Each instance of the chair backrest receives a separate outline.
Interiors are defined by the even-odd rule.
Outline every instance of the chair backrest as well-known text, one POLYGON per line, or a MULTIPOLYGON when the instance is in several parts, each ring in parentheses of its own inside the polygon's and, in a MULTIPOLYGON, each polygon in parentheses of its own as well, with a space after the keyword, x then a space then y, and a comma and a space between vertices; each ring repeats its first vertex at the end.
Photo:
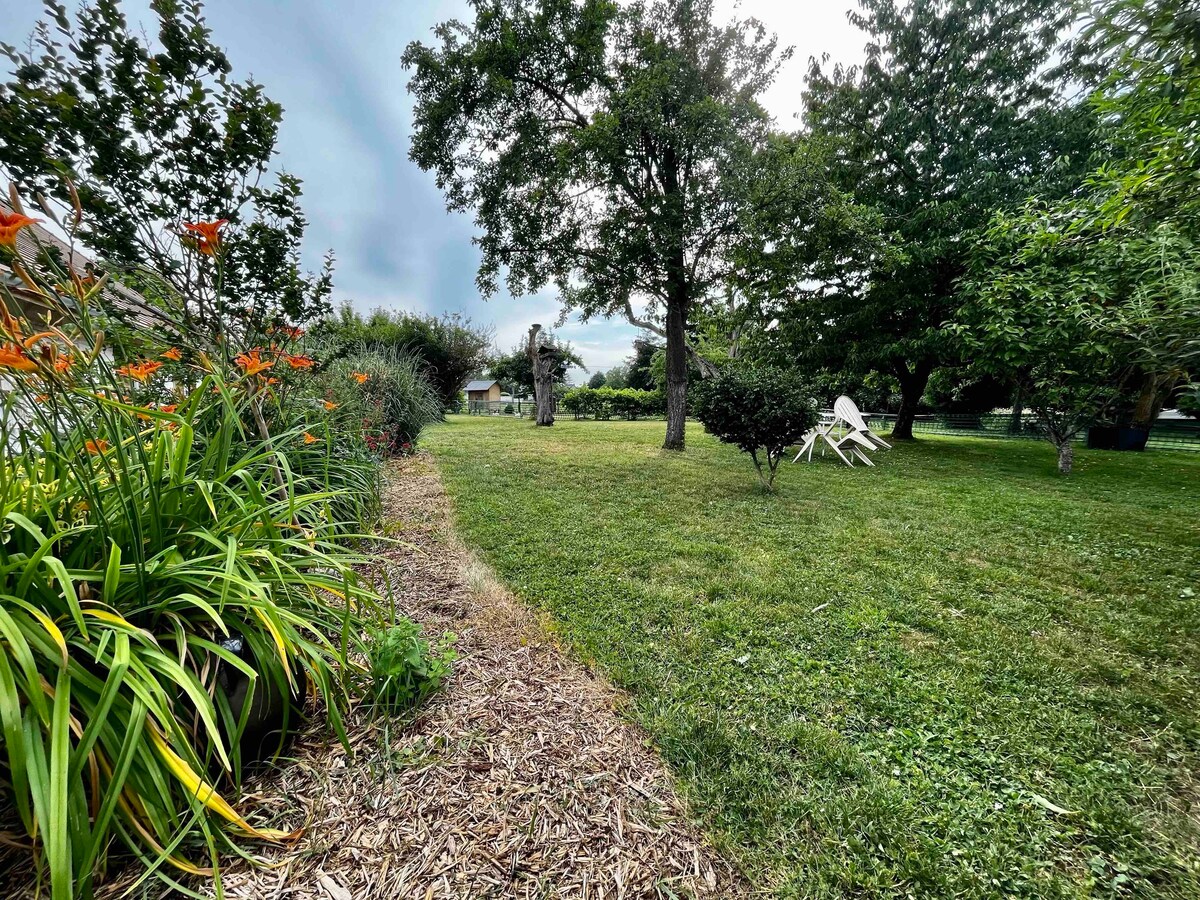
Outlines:
POLYGON ((867 424, 858 408, 850 397, 843 395, 837 398, 834 405, 834 413, 852 428, 858 431, 869 431, 867 424))

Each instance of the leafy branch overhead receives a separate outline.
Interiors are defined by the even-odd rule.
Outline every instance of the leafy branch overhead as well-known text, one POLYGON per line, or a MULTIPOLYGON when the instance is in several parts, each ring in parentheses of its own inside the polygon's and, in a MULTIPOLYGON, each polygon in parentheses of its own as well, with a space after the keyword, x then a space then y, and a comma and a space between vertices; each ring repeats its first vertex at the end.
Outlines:
POLYGON ((72 202, 64 176, 70 176, 86 214, 78 236, 86 246, 148 296, 156 293, 145 272, 166 280, 172 291, 195 298, 187 312, 216 334, 232 319, 304 321, 326 310, 331 285, 332 255, 316 275, 305 274, 300 261, 300 245, 307 222, 300 208, 301 180, 284 172, 270 176, 283 109, 254 80, 236 81, 227 55, 213 43, 199 3, 156 0, 150 5, 158 26, 156 42, 128 23, 117 3, 83 4, 73 20, 62 3, 46 2, 49 21, 40 23, 26 52, 5 44, 2 49, 12 66, 12 79, 0 87, 0 141, 5 171, 29 193, 36 191, 67 204, 72 202), (181 222, 227 218, 232 239, 218 288, 211 271, 182 250, 181 222))

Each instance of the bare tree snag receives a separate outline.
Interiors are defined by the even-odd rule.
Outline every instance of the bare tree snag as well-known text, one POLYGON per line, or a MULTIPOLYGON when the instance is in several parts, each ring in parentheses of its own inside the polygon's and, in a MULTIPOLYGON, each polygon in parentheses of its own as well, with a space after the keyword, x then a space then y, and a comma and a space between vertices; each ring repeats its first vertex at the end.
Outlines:
POLYGON ((527 350, 532 368, 536 409, 536 426, 550 426, 554 425, 553 402, 553 374, 559 355, 558 348, 547 344, 539 344, 538 337, 542 327, 539 323, 530 327, 527 345, 527 350))

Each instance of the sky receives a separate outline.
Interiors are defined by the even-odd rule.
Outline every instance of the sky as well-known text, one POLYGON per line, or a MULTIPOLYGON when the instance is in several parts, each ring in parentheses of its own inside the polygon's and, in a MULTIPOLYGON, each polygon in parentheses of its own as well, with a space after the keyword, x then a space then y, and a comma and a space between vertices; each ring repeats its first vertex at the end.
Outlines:
MULTIPOLYGON (((432 41, 431 28, 448 18, 467 18, 466 0, 209 0, 204 9, 216 43, 225 48, 238 76, 253 76, 285 110, 279 138, 278 165, 304 181, 303 207, 310 222, 304 244, 305 263, 315 269, 328 248, 336 254, 335 301, 348 300, 364 312, 380 307, 430 313, 456 312, 495 328, 497 348, 506 351, 519 342, 533 321, 553 326, 561 310, 552 293, 514 298, 503 292, 485 301, 474 286, 480 251, 471 242, 476 230, 470 215, 447 213, 435 180, 408 160, 412 110, 401 55, 410 40, 432 41)), ((755 17, 795 51, 763 101, 782 128, 795 127, 808 58, 828 53, 832 62, 861 62, 865 39, 845 18, 853 0, 717 0, 717 21, 755 17)), ((572 343, 590 371, 604 371, 627 357, 638 331, 620 319, 568 322, 556 334, 572 343)), ((0 42, 22 45, 41 13, 41 0, 0 0, 0 42)), ((145 2, 125 1, 128 18, 151 25, 145 2)), ((574 381, 587 380, 584 372, 572 371, 574 381)))

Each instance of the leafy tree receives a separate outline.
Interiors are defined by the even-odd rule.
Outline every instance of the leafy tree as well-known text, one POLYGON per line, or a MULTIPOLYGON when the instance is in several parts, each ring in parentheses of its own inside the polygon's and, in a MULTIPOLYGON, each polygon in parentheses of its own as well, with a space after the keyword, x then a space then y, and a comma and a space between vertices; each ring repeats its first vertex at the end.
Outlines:
MULTIPOLYGON (((156 0, 149 5, 157 20, 157 44, 129 25, 117 0, 81 4, 73 24, 62 3, 46 0, 47 20, 37 25, 28 54, 0 45, 12 67, 7 83, 0 85, 0 166, 30 195, 36 190, 69 206, 72 179, 84 212, 79 236, 90 249, 117 269, 146 268, 189 301, 182 312, 211 336, 238 331, 236 324, 260 333, 272 324, 304 321, 326 310, 331 283, 332 256, 316 277, 302 272, 299 250, 306 222, 299 205, 300 180, 282 172, 271 183, 267 176, 275 151, 282 110, 254 80, 234 81, 230 60, 213 42, 199 3, 156 0), (182 223, 229 219, 220 268, 181 252, 182 223)), ((140 273, 124 277, 151 297, 159 293, 140 273)))
POLYGON ((627 360, 626 387, 641 390, 653 390, 657 387, 653 372, 653 360, 655 355, 664 351, 663 345, 647 337, 639 337, 634 340, 632 354, 627 360))
POLYGON ((487 367, 490 361, 494 330, 489 326, 476 325, 468 318, 458 314, 426 315, 377 309, 365 318, 345 302, 334 315, 323 321, 314 331, 332 342, 331 356, 359 349, 382 350, 401 350, 417 359, 437 392, 443 409, 452 409, 457 405, 462 387, 471 376, 487 367))
POLYGON ((895 242, 893 253, 848 259, 838 290, 819 290, 788 308, 795 320, 799 349, 817 355, 824 364, 888 373, 899 381, 903 399, 894 436, 911 438, 911 423, 931 372, 940 365, 959 361, 952 332, 942 327, 962 301, 955 285, 965 272, 973 235, 985 227, 994 210, 1018 208, 1027 196, 1060 197, 1077 186, 1094 145, 1094 113, 1088 105, 1069 102, 1064 95, 1069 76, 1079 77, 1085 70, 1058 66, 1061 38, 1073 19, 1073 4, 1066 0, 863 0, 849 19, 870 38, 863 66, 826 68, 814 60, 808 76, 805 117, 815 135, 833 143, 840 186, 862 204, 878 211, 895 242))
POLYGON ((667 346, 668 420, 664 449, 681 450, 684 445, 689 315, 728 274, 731 243, 741 227, 754 148, 764 141, 770 120, 755 99, 776 74, 776 43, 756 21, 713 26, 711 0, 660 0, 622 5, 610 0, 470 0, 475 22, 446 21, 435 30, 441 46, 409 45, 403 62, 416 71, 409 86, 416 99, 412 160, 435 173, 452 210, 475 210, 483 256, 477 280, 484 294, 494 294, 502 269, 512 293, 528 293, 554 282, 567 305, 586 317, 618 315, 663 337, 667 346))
POLYGON ((1032 392, 1030 402, 1060 450, 1060 470, 1071 469, 1069 437, 1085 424, 1109 411, 1136 385, 1139 396, 1131 417, 1137 425, 1150 422, 1157 402, 1194 368, 1200 351, 1200 198, 1200 152, 1195 139, 1195 122, 1200 113, 1200 23, 1193 9, 1177 0, 1112 0, 1101 7, 1086 39, 1106 56, 1111 73, 1093 103, 1109 125, 1117 154, 1091 174, 1081 192, 1065 201, 1032 204, 1016 216, 997 215, 975 255, 972 273, 965 285, 972 297, 956 329, 978 355, 979 363, 1012 374, 1032 392))
MULTIPOLYGON (((516 346, 508 353, 497 356, 491 362, 488 368, 490 377, 500 382, 516 396, 531 396, 534 392, 534 386, 532 368, 526 344, 522 342, 516 346)), ((561 384, 566 382, 568 370, 572 367, 583 367, 582 360, 569 342, 559 341, 552 332, 542 331, 538 337, 539 343, 551 345, 557 348, 558 352, 554 366, 551 371, 554 383, 561 384)))
POLYGON ((695 390, 694 401, 695 413, 707 431, 723 442, 734 444, 751 456, 764 491, 772 491, 778 465, 787 449, 797 443, 816 422, 816 410, 806 383, 795 372, 773 367, 739 364, 726 367, 718 376, 700 383, 695 390))
POLYGON ((622 363, 609 369, 605 374, 605 384, 614 389, 623 389, 628 387, 628 380, 629 368, 628 364, 622 363))
POLYGON ((701 326, 708 347, 731 358, 754 354, 770 344, 785 355, 784 368, 827 355, 811 345, 820 335, 815 323, 795 314, 796 305, 812 298, 818 302, 861 291, 869 274, 867 262, 884 265, 895 252, 878 213, 855 202, 853 195, 838 185, 833 175, 842 164, 828 139, 806 134, 775 135, 755 154, 758 171, 745 230, 735 249, 735 266, 722 303, 707 311, 701 326))
POLYGON ((1071 441, 1082 428, 1104 415, 1142 371, 1155 369, 1170 352, 1176 336, 1200 325, 1200 275, 1196 245, 1165 224, 1150 234, 1120 227, 1100 236, 1074 233, 1074 206, 1045 209, 1032 208, 1018 217, 998 216, 975 254, 975 270, 964 284, 972 299, 960 310, 957 329, 978 366, 1014 380, 1059 452, 1059 471, 1069 474, 1072 463, 1071 441), (1133 320, 1145 320, 1145 329, 1130 328, 1133 320))
POLYGON ((606 375, 602 372, 595 372, 588 381, 588 387, 594 389, 604 387, 607 382, 606 375))

